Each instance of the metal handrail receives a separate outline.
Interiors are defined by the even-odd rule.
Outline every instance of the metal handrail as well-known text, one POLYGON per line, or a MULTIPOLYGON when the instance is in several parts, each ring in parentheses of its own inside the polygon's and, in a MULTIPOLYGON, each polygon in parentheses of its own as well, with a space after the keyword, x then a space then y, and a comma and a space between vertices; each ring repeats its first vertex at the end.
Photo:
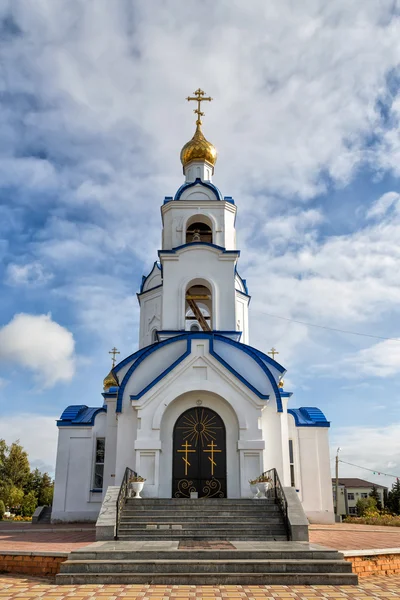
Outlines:
POLYGON ((118 534, 120 522, 122 511, 125 505, 128 494, 129 484, 130 478, 137 477, 137 473, 128 467, 126 467, 118 495, 116 505, 116 520, 114 540, 118 540, 118 534))
POLYGON ((270 483, 272 484, 266 492, 266 496, 269 498, 273 498, 275 502, 279 507, 283 516, 288 540, 290 539, 290 531, 288 515, 288 505, 286 497, 276 468, 274 468, 264 472, 258 479, 264 479, 268 478, 270 483))

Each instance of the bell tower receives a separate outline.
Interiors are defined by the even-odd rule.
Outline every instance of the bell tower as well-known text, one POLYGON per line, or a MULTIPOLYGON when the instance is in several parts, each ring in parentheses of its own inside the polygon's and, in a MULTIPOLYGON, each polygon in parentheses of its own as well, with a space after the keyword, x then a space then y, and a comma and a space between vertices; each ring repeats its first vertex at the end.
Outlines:
POLYGON ((212 182, 217 155, 216 149, 205 137, 201 129, 202 121, 201 103, 212 100, 199 88, 188 101, 197 101, 197 107, 194 111, 197 116, 195 132, 191 140, 184 145, 180 154, 185 181, 173 197, 166 197, 161 208, 162 222, 162 248, 150 274, 142 279, 142 285, 138 297, 141 311, 140 328, 140 348, 180 334, 185 331, 216 331, 248 344, 248 305, 250 299, 245 281, 238 275, 237 266, 240 253, 236 246, 236 206, 232 197, 223 197, 218 189, 212 182))

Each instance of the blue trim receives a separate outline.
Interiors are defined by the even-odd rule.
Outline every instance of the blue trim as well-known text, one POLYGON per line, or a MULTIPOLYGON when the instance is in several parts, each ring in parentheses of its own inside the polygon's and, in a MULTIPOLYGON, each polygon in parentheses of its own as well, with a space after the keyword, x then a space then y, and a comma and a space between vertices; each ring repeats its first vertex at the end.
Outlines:
POLYGON ((203 247, 205 246, 214 248, 220 251, 225 254, 230 254, 235 255, 239 257, 240 255, 240 250, 226 250, 225 248, 218 245, 207 242, 189 242, 174 248, 170 250, 158 250, 158 255, 160 258, 162 254, 174 254, 178 251, 187 247, 201 246, 203 247))
POLYGON ((118 391, 119 388, 117 387, 113 388, 109 388, 111 389, 107 392, 103 392, 102 395, 104 399, 112 399, 117 397, 118 391), (113 391, 111 392, 110 390, 112 389, 113 391))
POLYGON ((214 332, 187 332, 180 334, 176 336, 151 345, 138 351, 117 365, 114 369, 115 372, 119 371, 122 367, 133 360, 135 361, 128 370, 123 379, 119 388, 117 401, 116 412, 121 412, 123 396, 125 388, 130 378, 136 369, 150 354, 167 345, 179 341, 186 340, 187 344, 186 351, 142 390, 137 394, 129 396, 133 400, 138 400, 171 371, 191 353, 191 343, 192 339, 208 339, 210 343, 210 354, 256 395, 261 399, 265 400, 269 399, 269 395, 261 393, 220 356, 214 349, 214 340, 223 342, 229 344, 246 353, 259 365, 269 380, 273 388, 276 400, 278 413, 283 411, 281 396, 275 379, 265 363, 267 362, 272 365, 280 372, 285 372, 285 369, 275 361, 257 350, 251 347, 214 332))
POLYGON ((235 205, 235 203, 234 199, 230 196, 224 196, 224 201, 225 201, 231 204, 235 205))
POLYGON ((171 196, 165 196, 164 201, 163 203, 165 204, 171 201, 173 201, 173 197, 171 196))
POLYGON ((163 287, 163 283, 160 284, 143 292, 138 292, 136 295, 139 301, 139 305, 140 303, 140 297, 145 294, 156 289, 163 287))
MULTIPOLYGON (((143 361, 146 358, 155 351, 169 344, 186 338, 182 335, 165 340, 151 345, 144 348, 137 359, 130 368, 129 368, 122 381, 119 389, 117 401, 116 412, 121 412, 122 408, 122 401, 125 388, 131 376, 136 369, 143 361)), ((190 348, 187 347, 185 353, 159 375, 138 394, 130 397, 134 399, 138 399, 159 381, 185 358, 190 354, 190 348)))
POLYGON ((322 411, 316 407, 303 407, 296 409, 288 409, 288 414, 290 414, 294 417, 295 423, 297 427, 330 427, 330 422, 326 418, 322 411))
POLYGON ((200 178, 196 178, 194 182, 188 183, 184 183, 178 190, 175 195, 174 200, 177 201, 179 200, 185 190, 196 185, 200 185, 205 187, 211 190, 216 196, 218 200, 222 200, 222 195, 220 191, 214 184, 210 183, 203 182, 200 178))
MULTIPOLYGON (((148 275, 146 276, 142 275, 142 280, 140 288, 140 294, 143 293, 143 288, 147 280, 153 272, 156 266, 161 272, 161 265, 157 262, 159 261, 155 261, 153 264, 152 268, 148 275)), ((156 286, 154 287, 158 287, 160 286, 156 286)), ((151 290, 146 290, 149 291, 151 290)))
POLYGON ((71 405, 64 410, 59 420, 57 420, 57 426, 61 427, 64 426, 93 426, 97 414, 101 412, 107 412, 107 406, 99 407, 88 407, 85 405, 71 405))
POLYGON ((95 489, 91 489, 90 492, 93 493, 101 493, 103 492, 102 488, 93 488, 95 489))
MULTIPOLYGON (((250 298, 246 279, 243 279, 240 275, 237 269, 237 267, 235 264, 235 276, 237 275, 239 278, 245 290, 246 296, 247 294, 250 298)), ((237 290, 240 291, 242 290, 237 290)))
POLYGON ((294 394, 292 392, 288 392, 284 391, 281 387, 280 389, 280 393, 281 397, 286 398, 290 397, 294 394))

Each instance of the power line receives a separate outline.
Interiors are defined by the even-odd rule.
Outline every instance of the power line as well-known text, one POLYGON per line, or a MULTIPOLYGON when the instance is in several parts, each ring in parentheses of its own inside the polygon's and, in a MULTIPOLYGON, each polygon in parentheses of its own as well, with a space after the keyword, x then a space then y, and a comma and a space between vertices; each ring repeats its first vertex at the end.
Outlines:
POLYGON ((260 310, 260 313, 271 317, 287 321, 305 325, 311 327, 317 328, 348 334, 377 339, 393 341, 400 342, 400 339, 374 335, 346 330, 320 325, 315 324, 294 319, 284 317, 272 314, 260 310))
POLYGON ((400 476, 396 476, 392 474, 388 474, 381 471, 375 470, 374 470, 358 465, 339 459, 339 462, 365 470, 373 473, 374 474, 381 475, 394 478, 395 479, 400 479, 400 476))

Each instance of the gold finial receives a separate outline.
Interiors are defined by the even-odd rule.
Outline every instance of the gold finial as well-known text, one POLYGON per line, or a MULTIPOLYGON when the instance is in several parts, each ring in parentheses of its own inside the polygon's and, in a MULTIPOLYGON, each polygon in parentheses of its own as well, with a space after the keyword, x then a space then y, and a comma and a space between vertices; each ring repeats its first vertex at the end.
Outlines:
POLYGON ((269 355, 271 355, 273 360, 275 360, 275 355, 279 354, 279 353, 273 346, 270 351, 266 353, 269 355))
POLYGON ((205 92, 199 88, 194 92, 193 91, 194 97, 187 97, 188 102, 189 101, 194 101, 198 103, 197 109, 194 109, 194 113, 198 115, 197 116, 196 125, 200 126, 202 124, 201 117, 205 115, 204 114, 201 110, 201 102, 204 101, 210 101, 210 102, 214 99, 210 97, 205 97, 205 92))
POLYGON ((109 354, 112 354, 112 368, 116 367, 115 366, 116 360, 116 355, 121 353, 118 351, 117 350, 115 346, 110 352, 109 350, 109 354))
POLYGON ((280 379, 278 383, 278 387, 281 389, 283 389, 284 385, 284 380, 282 379, 280 379))

